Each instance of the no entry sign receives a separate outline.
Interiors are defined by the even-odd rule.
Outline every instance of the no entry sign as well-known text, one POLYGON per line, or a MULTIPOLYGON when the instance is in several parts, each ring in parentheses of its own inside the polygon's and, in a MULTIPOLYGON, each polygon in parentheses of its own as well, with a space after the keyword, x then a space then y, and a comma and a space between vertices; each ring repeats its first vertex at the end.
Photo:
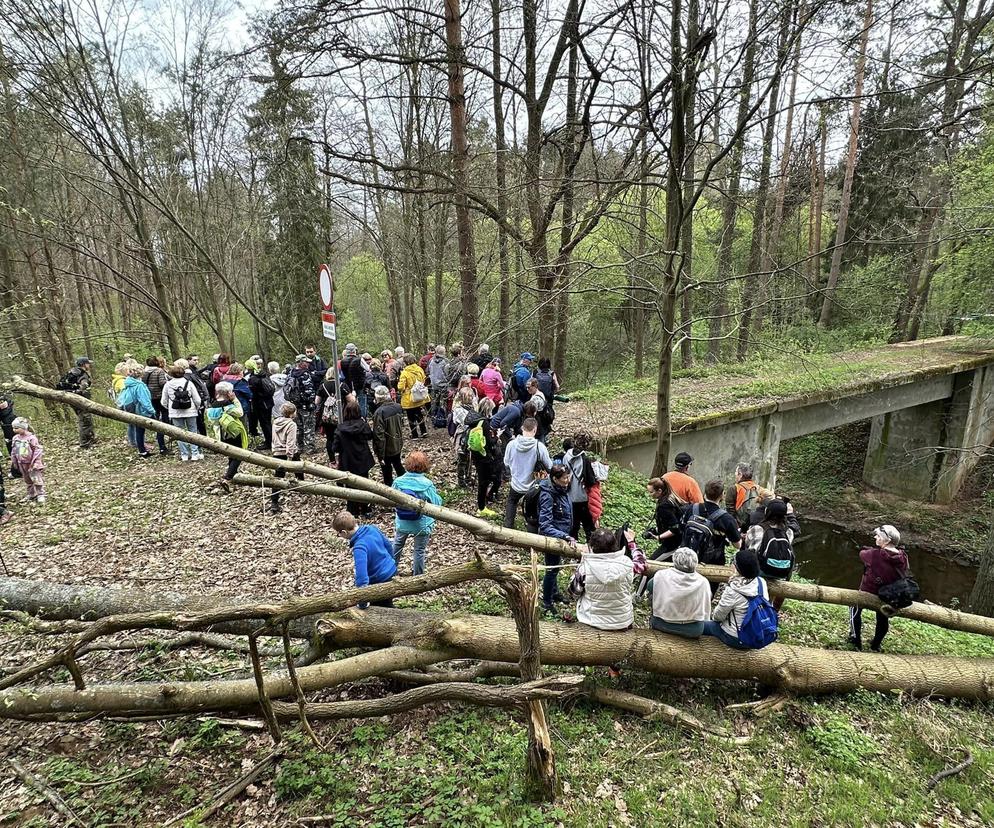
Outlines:
POLYGON ((319 291, 322 304, 325 311, 331 311, 333 308, 333 300, 334 296, 333 289, 333 278, 330 269, 327 264, 322 264, 319 268, 319 291))

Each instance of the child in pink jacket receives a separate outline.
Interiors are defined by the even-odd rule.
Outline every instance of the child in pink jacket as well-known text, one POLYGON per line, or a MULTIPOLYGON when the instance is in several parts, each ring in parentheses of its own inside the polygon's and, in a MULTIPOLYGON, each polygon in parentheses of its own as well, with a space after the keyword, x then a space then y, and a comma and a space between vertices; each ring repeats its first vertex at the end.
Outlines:
POLYGON ((26 418, 18 417, 12 423, 14 434, 11 447, 12 462, 20 472, 27 487, 28 501, 43 504, 46 500, 43 471, 45 467, 43 460, 43 449, 26 418))

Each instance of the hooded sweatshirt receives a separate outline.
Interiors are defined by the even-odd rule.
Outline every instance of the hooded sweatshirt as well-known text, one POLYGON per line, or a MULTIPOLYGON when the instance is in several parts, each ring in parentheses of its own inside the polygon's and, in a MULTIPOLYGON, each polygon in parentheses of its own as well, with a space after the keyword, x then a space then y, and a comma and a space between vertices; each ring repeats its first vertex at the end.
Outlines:
POLYGON ((298 452, 297 437, 297 425, 295 420, 280 415, 273 420, 272 441, 272 455, 292 457, 298 452))
POLYGON ((759 577, 750 579, 746 579, 740 576, 734 576, 728 582, 712 615, 713 620, 719 623, 722 629, 731 636, 738 638, 739 634, 739 628, 744 621, 749 599, 758 594, 760 581, 762 582, 764 595, 769 596, 768 588, 764 579, 759 577))
MULTIPOLYGON (((442 505, 442 500, 434 485, 423 473, 407 472, 395 479, 391 487, 436 505, 442 505)), ((403 520, 398 517, 394 520, 396 531, 411 534, 429 534, 434 524, 434 519, 426 515, 422 515, 416 520, 403 520)))
POLYGON ((392 544, 378 527, 370 525, 358 526, 350 541, 354 562, 355 586, 359 587, 389 581, 398 571, 392 552, 392 544))
POLYGON ((861 550, 859 554, 865 568, 860 585, 858 590, 877 595, 880 587, 894 582, 906 576, 909 566, 909 558, 904 550, 893 548, 868 547, 861 550))
POLYGON ((510 470, 512 490, 522 494, 528 490, 532 482, 536 466, 539 462, 547 469, 552 469, 552 461, 546 446, 538 441, 535 437, 520 435, 509 442, 504 452, 504 465, 510 470))
POLYGON ((273 404, 273 412, 274 418, 280 416, 282 407, 286 401, 284 389, 287 379, 286 373, 278 373, 270 377, 274 385, 273 404))
POLYGON ((151 396, 148 386, 136 377, 130 376, 125 379, 124 387, 117 398, 117 405, 120 409, 146 417, 155 417, 156 413, 152 405, 151 396))
POLYGON ((706 578, 696 572, 685 572, 674 568, 659 571, 653 576, 652 599, 652 615, 668 623, 691 623, 709 620, 711 607, 711 594, 710 585, 706 578))

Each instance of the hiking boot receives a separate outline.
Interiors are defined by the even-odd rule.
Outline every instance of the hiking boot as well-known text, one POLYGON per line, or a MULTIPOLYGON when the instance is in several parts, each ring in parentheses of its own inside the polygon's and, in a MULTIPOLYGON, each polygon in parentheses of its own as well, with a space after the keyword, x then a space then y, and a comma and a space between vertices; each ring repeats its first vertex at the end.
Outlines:
POLYGON ((854 649, 858 651, 862 651, 862 645, 860 639, 854 636, 848 636, 848 642, 854 649))
POLYGON ((270 504, 265 507, 265 513, 269 515, 278 515, 283 511, 281 506, 272 504, 270 504))
POLYGON ((143 451, 138 453, 138 456, 142 458, 147 458, 151 457, 151 453, 147 451, 143 451))
POLYGON ((230 494, 232 491, 232 486, 230 481, 226 478, 222 478, 219 482, 220 489, 223 493, 230 494))
POLYGON ((880 653, 881 651, 882 642, 875 641, 871 641, 869 648, 872 652, 880 653))
POLYGON ((11 520, 14 514, 8 510, 5 510, 0 516, 0 525, 5 524, 11 520))

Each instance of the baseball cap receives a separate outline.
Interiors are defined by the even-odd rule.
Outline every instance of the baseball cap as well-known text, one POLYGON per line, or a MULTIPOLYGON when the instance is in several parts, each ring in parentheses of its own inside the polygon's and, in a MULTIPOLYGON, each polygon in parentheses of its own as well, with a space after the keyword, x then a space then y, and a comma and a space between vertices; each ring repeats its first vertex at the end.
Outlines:
POLYGON ((304 354, 298 354, 295 358, 295 363, 305 362, 309 363, 312 362, 312 359, 304 354))
POLYGON ((771 519, 784 518, 787 514, 787 505, 783 500, 777 499, 773 499, 766 504, 765 509, 765 514, 766 518, 771 519))
POLYGON ((520 355, 520 360, 526 360, 533 361, 537 358, 529 352, 525 352, 520 355))
POLYGON ((676 455, 674 462, 677 467, 685 467, 690 465, 693 461, 693 457, 687 452, 681 452, 676 455))

